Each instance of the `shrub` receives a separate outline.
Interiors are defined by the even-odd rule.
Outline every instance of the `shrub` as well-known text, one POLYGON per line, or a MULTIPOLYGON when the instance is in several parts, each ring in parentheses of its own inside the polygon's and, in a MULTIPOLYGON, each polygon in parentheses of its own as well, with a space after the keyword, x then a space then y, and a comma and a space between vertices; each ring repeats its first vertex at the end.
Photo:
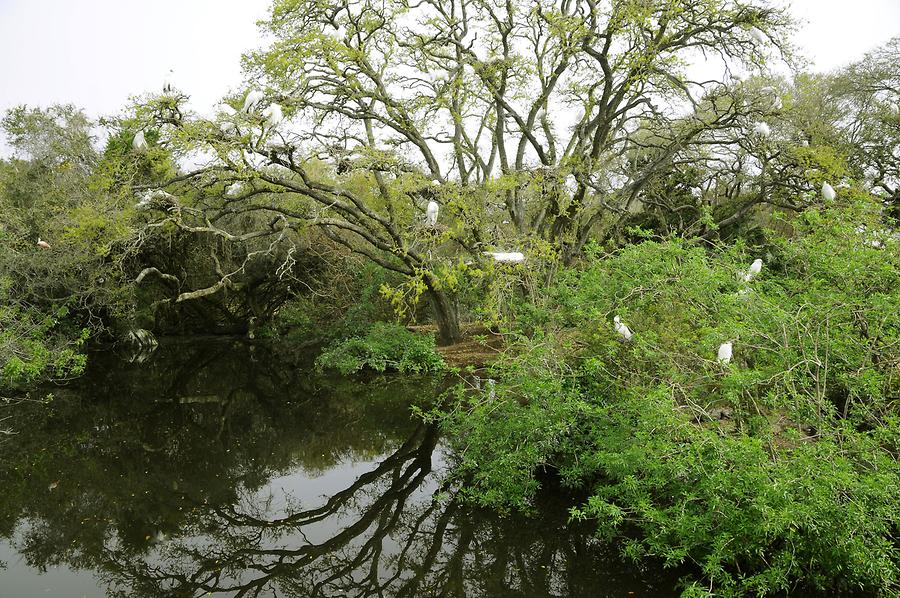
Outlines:
POLYGON ((561 273, 539 302, 518 311, 519 327, 536 333, 513 344, 494 371, 499 381, 492 396, 464 394, 464 401, 438 414, 455 445, 463 496, 482 504, 504 508, 528 508, 542 469, 555 469, 564 484, 581 489, 591 496, 573 510, 573 516, 596 520, 601 536, 628 535, 624 550, 629 556, 658 556, 671 566, 695 564, 698 576, 689 582, 689 594, 746 595, 789 591, 799 584, 830 590, 860 589, 888 594, 900 590, 900 462, 900 375, 900 254, 894 239, 880 249, 865 241, 856 229, 866 214, 854 207, 807 213, 795 222, 796 237, 773 240, 764 251, 751 252, 741 245, 711 251, 679 240, 641 243, 561 273), (764 257, 764 271, 748 285, 740 276, 755 257, 764 257), (726 367, 716 362, 718 344, 734 339, 734 359, 726 367), (634 330, 632 341, 623 343, 611 324, 616 313, 634 330))
POLYGON ((81 349, 88 336, 88 329, 77 329, 67 321, 68 309, 63 305, 51 313, 44 313, 29 305, 10 300, 8 290, 8 279, 0 279, 0 388, 18 388, 45 381, 81 375, 87 360, 81 349))
POLYGON ((434 337, 415 334, 400 325, 388 323, 376 323, 370 327, 366 333, 360 336, 355 336, 332 345, 319 356, 316 363, 320 369, 333 369, 344 375, 355 373, 365 368, 378 372, 393 371, 404 373, 421 373, 441 371, 446 367, 441 356, 436 352, 434 337))

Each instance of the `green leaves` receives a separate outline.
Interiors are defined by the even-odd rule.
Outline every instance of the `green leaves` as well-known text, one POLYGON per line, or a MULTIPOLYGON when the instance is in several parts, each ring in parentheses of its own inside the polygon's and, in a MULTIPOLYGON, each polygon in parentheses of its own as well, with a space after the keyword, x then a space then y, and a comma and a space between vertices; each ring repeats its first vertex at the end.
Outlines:
POLYGON ((354 337, 338 342, 324 351, 315 362, 319 369, 333 369, 343 375, 356 373, 364 369, 368 369, 381 373, 388 371, 403 373, 418 373, 439 372, 446 368, 444 361, 436 351, 434 337, 416 334, 397 324, 375 323, 364 335, 354 337))
POLYGON ((518 337, 494 371, 499 380, 495 398, 478 393, 442 415, 461 460, 457 471, 466 497, 485 505, 528 509, 542 469, 554 470, 564 484, 586 490, 591 496, 570 511, 574 518, 596 520, 601 537, 640 533, 622 546, 628 557, 656 556, 670 566, 691 565, 700 582, 688 585, 685 595, 762 595, 791 591, 799 584, 828 591, 855 588, 891 593, 900 588, 896 528, 900 511, 900 465, 896 456, 900 431, 896 410, 900 299, 900 255, 894 246, 874 248, 857 229, 862 223, 875 224, 871 200, 849 201, 792 220, 793 237, 773 240, 764 248, 705 248, 682 241, 646 241, 605 256, 596 246, 583 270, 564 270, 538 296, 511 306, 510 326, 535 333, 518 337), (726 368, 715 362, 718 344, 732 339, 735 356, 726 368), (618 314, 635 335, 624 343, 611 323, 618 314), (763 270, 749 282, 743 278, 755 256, 764 259, 763 270))

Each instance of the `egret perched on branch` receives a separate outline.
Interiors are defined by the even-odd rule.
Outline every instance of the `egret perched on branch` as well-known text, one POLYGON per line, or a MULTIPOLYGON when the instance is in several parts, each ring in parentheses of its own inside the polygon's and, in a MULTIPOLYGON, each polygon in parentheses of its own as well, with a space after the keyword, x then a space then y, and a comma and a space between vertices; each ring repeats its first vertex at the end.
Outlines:
POLYGON ((828 183, 824 182, 822 186, 821 191, 823 197, 826 201, 830 202, 835 200, 837 196, 835 191, 833 187, 828 183))
POLYGON ((743 277, 744 282, 750 282, 755 276, 761 272, 763 262, 762 259, 756 258, 752 263, 748 270, 743 277))
POLYGON ((217 112, 227 117, 233 117, 237 113, 235 109, 230 105, 226 103, 222 103, 217 106, 217 112))
POLYGON ((216 118, 222 121, 219 126, 220 130, 226 135, 233 134, 238 132, 237 126, 232 119, 238 112, 230 105, 223 103, 217 107, 216 118))
POLYGON ((134 135, 132 146, 135 151, 142 152, 146 151, 148 149, 148 145, 146 141, 145 136, 143 131, 139 131, 134 135))
POLYGON ((771 129, 767 123, 763 122, 758 122, 754 124, 753 129, 754 133, 755 133, 761 137, 768 137, 771 133, 771 129))
POLYGON ((496 262, 515 263, 520 263, 525 261, 525 257, 523 253, 519 252, 485 252, 485 255, 491 256, 496 262))
POLYGON ((48 242, 42 240, 39 236, 36 246, 46 250, 52 249, 48 242))
POLYGON ((426 209, 425 224, 430 227, 435 227, 438 216, 439 210, 439 204, 432 200, 428 202, 426 209))
POLYGON ((728 341, 721 344, 718 350, 717 359, 720 364, 727 365, 731 361, 733 354, 733 341, 728 341))
POLYGON ((171 68, 167 73, 164 79, 163 88, 163 93, 167 94, 175 92, 174 76, 174 72, 171 68))
POLYGON ((243 113, 249 113, 255 109, 264 98, 264 94, 258 90, 251 90, 247 95, 244 103, 242 109, 243 113))
POLYGON ((135 207, 140 210, 149 210, 151 202, 153 197, 152 192, 148 190, 141 194, 138 202, 135 207))
POLYGON ((616 315, 613 320, 616 332, 626 341, 630 341, 633 335, 632 331, 630 330, 628 326, 621 322, 620 316, 616 315))
POLYGON ((225 195, 228 197, 236 197, 242 192, 243 188, 243 184, 239 181, 235 182, 227 187, 225 195))
POLYGON ((756 41, 761 44, 765 44, 767 42, 767 38, 763 32, 759 29, 755 27, 751 27, 748 32, 752 38, 756 41))
POLYGON ((783 106, 781 99, 778 94, 778 90, 771 86, 762 87, 760 91, 771 99, 771 110, 781 110, 783 106))
POLYGON ((265 119, 266 125, 270 127, 275 127, 283 121, 284 119, 282 108, 279 104, 273 103, 262 111, 262 115, 265 119))

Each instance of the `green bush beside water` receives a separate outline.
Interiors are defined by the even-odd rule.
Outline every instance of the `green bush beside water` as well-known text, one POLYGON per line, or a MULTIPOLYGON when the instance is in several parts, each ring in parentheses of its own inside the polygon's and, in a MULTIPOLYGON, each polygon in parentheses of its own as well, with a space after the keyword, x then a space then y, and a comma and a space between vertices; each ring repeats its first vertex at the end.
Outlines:
POLYGON ((641 243, 607 256, 596 256, 584 269, 564 271, 539 301, 519 306, 517 327, 535 332, 516 341, 496 369, 496 398, 460 393, 464 400, 433 416, 441 418, 461 457, 456 473, 469 500, 496 508, 528 508, 537 484, 536 471, 555 470, 564 484, 587 491, 590 497, 571 511, 574 517, 595 519, 603 537, 628 536, 624 551, 631 557, 656 556, 670 566, 695 564, 702 578, 686 580, 687 595, 750 595, 789 591, 798 584, 826 591, 859 589, 887 595, 900 591, 900 361, 900 252, 895 239, 879 249, 862 239, 856 224, 866 219, 864 207, 806 213, 793 239, 771 239, 764 250, 764 271, 748 284, 740 276, 758 253, 739 245, 714 252, 679 240, 641 243), (733 339, 735 357, 727 367, 716 362, 718 345, 733 339), (631 342, 622 342, 612 325, 616 313, 635 331, 631 342))
POLYGON ((327 348, 316 361, 318 368, 335 370, 344 376, 368 369, 378 372, 394 371, 401 373, 424 373, 441 371, 446 367, 441 357, 436 351, 434 338, 429 335, 414 334, 398 324, 385 323, 374 323, 365 334, 340 341, 327 348))

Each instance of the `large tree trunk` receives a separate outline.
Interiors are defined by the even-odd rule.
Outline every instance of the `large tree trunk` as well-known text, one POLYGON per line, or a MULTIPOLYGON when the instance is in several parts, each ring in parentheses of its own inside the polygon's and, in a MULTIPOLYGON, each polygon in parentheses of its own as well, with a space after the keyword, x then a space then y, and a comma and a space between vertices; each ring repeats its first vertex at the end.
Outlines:
POLYGON ((462 340, 457 311, 455 306, 449 297, 443 292, 429 287, 428 295, 431 303, 435 320, 439 330, 438 341, 439 345, 444 346, 453 344, 462 340))

